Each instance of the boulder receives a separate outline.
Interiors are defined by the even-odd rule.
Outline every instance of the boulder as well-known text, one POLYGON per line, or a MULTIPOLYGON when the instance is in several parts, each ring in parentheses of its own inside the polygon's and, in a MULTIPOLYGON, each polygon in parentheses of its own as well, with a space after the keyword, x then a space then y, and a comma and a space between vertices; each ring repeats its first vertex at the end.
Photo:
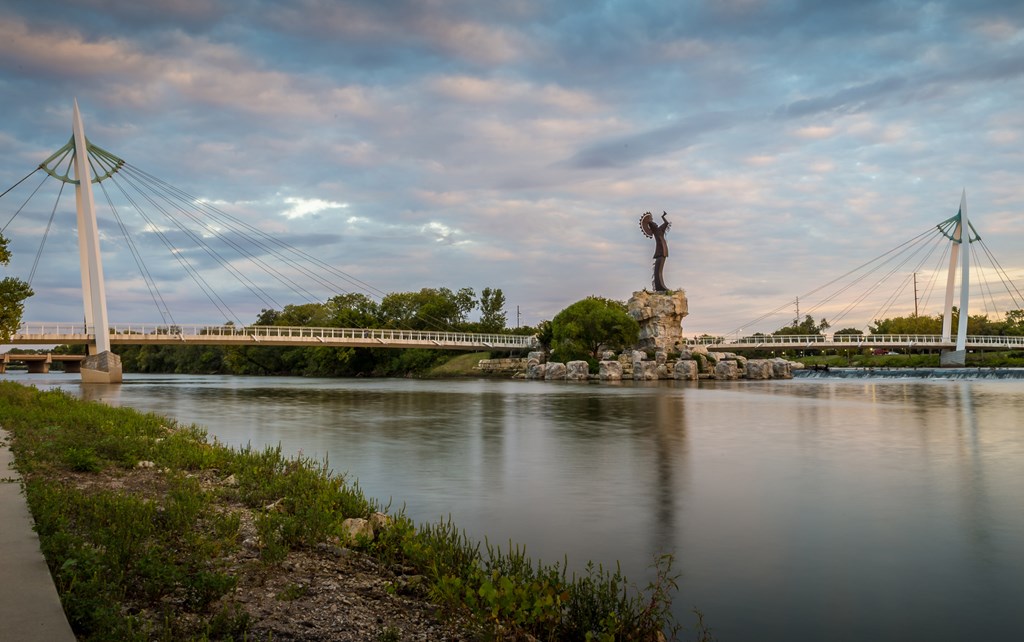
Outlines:
POLYGON ((770 359, 770 361, 773 371, 773 377, 777 379, 788 379, 792 378, 792 362, 780 358, 770 359))
POLYGON ((724 360, 719 362, 715 365, 714 374, 715 379, 720 380, 733 380, 738 378, 739 372, 735 361, 730 361, 724 360))
POLYGON ((697 363, 692 360, 686 360, 680 359, 675 364, 673 372, 673 378, 679 380, 698 380, 698 372, 697 363))
POLYGON ((688 347, 688 351, 693 355, 699 354, 702 355, 707 356, 709 352, 706 346, 701 344, 693 345, 688 347))
POLYGON ((373 527, 369 520, 361 518, 348 518, 343 521, 341 525, 341 536, 343 541, 347 543, 357 541, 364 539, 368 541, 372 541, 374 537, 374 532, 373 527))
POLYGON ((656 362, 652 361, 640 361, 634 363, 633 379, 640 381, 654 381, 658 380, 658 366, 656 362))
POLYGON ((544 375, 544 380, 564 380, 566 377, 566 366, 564 363, 554 362, 550 362, 546 364, 544 375))
POLYGON ((566 379, 573 381, 585 381, 589 379, 589 365, 587 361, 575 360, 576 361, 571 361, 566 364, 566 379))
POLYGON ((746 362, 745 370, 747 379, 752 380, 760 380, 771 379, 774 375, 772 363, 765 359, 751 359, 746 362))

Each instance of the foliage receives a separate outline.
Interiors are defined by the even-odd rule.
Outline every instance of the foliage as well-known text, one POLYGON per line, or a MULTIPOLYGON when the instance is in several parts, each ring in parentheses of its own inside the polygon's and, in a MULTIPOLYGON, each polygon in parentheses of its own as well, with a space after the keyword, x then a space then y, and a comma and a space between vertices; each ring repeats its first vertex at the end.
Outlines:
POLYGON ((505 297, 501 289, 492 289, 486 286, 481 292, 479 306, 481 311, 479 325, 479 332, 499 332, 507 326, 507 315, 504 311, 505 297))
POLYGON ((600 297, 591 296, 570 305, 558 313, 551 321, 553 348, 560 358, 565 360, 588 357, 599 358, 601 349, 618 350, 635 343, 639 334, 639 325, 627 311, 625 304, 600 297))
MULTIPOLYGON (((34 294, 28 284, 14 277, 5 277, 0 282, 0 344, 4 343, 18 330, 24 311, 24 301, 34 294)), ((0 265, 7 266, 11 257, 8 247, 8 240, 0 234, 0 265)))
POLYGON ((894 317, 882 320, 877 320, 869 329, 871 334, 895 335, 904 334, 937 335, 942 333, 942 315, 933 316, 911 315, 902 317, 894 317))
MULTIPOLYGON (((942 333, 943 315, 927 316, 911 315, 880 320, 876 320, 874 325, 869 327, 872 334, 909 334, 938 335, 942 333)), ((1024 336, 1024 310, 1016 309, 1006 313, 1003 320, 990 319, 987 314, 968 316, 967 334, 972 335, 997 336, 1024 336)), ((952 311, 951 332, 956 334, 959 321, 959 309, 954 307, 952 311)))
POLYGON ((838 330, 833 333, 836 335, 862 335, 865 333, 861 330, 856 328, 845 328, 838 330))
MULTIPOLYGON (((286 375, 320 377, 371 375, 378 376, 421 375, 451 357, 451 351, 321 347, 227 346, 169 346, 124 346, 118 349, 125 372, 193 374, 286 375)), ((505 332, 504 295, 500 289, 484 288, 478 302, 472 289, 425 288, 417 292, 395 293, 385 296, 379 304, 361 293, 338 294, 324 303, 286 305, 282 310, 264 309, 257 316, 253 325, 355 328, 386 328, 491 332, 505 332), (480 310, 480 322, 468 322, 466 317, 477 305, 480 310)), ((533 334, 527 327, 518 333, 533 334)))
POLYGON ((382 327, 417 330, 440 329, 455 329, 465 322, 468 314, 476 305, 475 292, 470 288, 462 288, 457 293, 445 287, 440 288, 424 288, 417 292, 394 293, 384 296, 380 304, 382 327))
MULTIPOLYGON (((838 350, 836 354, 797 357, 793 359, 809 366, 826 365, 833 367, 875 368, 937 368, 941 365, 939 353, 889 354, 874 354, 868 349, 861 350, 838 350)), ((966 363, 967 367, 989 368, 1008 367, 1019 368, 1024 367, 1024 351, 987 351, 985 352, 968 352, 966 363)))
MULTIPOLYGON (((199 427, 180 427, 156 415, 80 401, 60 391, 43 392, 10 382, 0 382, 0 415, 13 437, 11 446, 21 473, 43 551, 75 633, 82 639, 249 639, 250 620, 230 594, 248 568, 233 565, 231 555, 240 545, 240 514, 232 507, 243 506, 254 514, 262 564, 279 564, 291 550, 308 550, 337 537, 345 517, 366 517, 380 508, 356 486, 331 473, 326 462, 283 457, 280 448, 234 450, 209 440, 199 427), (70 470, 78 475, 117 474, 121 482, 115 490, 91 483, 75 486, 70 470), (132 474, 148 475, 144 491, 123 482, 132 474), (134 469, 139 460, 153 461, 153 472, 141 473, 134 469), (217 483, 217 479, 234 478, 233 484, 217 483)), ((670 555, 656 561, 656 580, 641 591, 620 574, 589 563, 584 574, 567 578, 564 566, 533 564, 523 549, 510 542, 507 551, 473 542, 449 520, 417 527, 400 513, 374 540, 355 544, 387 566, 402 565, 423 578, 424 590, 447 611, 469 616, 487 639, 652 640, 661 632, 676 632, 669 607, 678 576, 672 573, 670 555)), ((303 586, 293 583, 280 592, 280 599, 304 599, 303 586)))
POLYGON ((805 336, 821 334, 831 326, 824 318, 819 322, 815 322, 814 318, 809 314, 800 322, 795 321, 789 325, 774 331, 772 334, 776 336, 805 336))

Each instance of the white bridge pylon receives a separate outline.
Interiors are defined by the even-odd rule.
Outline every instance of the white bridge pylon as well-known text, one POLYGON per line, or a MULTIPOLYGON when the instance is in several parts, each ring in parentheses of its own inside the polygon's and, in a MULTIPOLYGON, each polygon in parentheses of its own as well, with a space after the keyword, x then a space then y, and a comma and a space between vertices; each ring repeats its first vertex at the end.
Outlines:
POLYGON ((85 322, 87 328, 92 328, 93 339, 88 345, 89 356, 82 364, 82 381, 88 383, 119 383, 123 380, 120 359, 112 352, 108 330, 109 324, 107 309, 97 221, 92 186, 93 179, 90 171, 89 147, 77 101, 75 98, 73 112, 74 171, 78 236, 85 322))
POLYGON ((970 244, 979 237, 971 238, 973 229, 970 225, 967 210, 965 188, 961 197, 960 207, 957 214, 946 221, 955 221, 955 227, 949 237, 952 245, 947 280, 943 318, 942 337, 945 342, 951 342, 952 306, 957 264, 959 259, 961 271, 959 315, 955 350, 942 355, 942 365, 964 365, 966 360, 966 342, 969 311, 970 271, 970 244))

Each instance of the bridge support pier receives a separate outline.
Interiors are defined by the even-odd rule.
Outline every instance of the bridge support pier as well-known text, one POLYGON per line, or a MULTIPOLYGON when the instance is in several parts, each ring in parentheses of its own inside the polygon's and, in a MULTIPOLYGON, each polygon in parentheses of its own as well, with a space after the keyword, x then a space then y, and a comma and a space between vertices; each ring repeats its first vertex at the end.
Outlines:
POLYGON ((52 363, 51 358, 48 358, 44 361, 36 361, 34 360, 26 362, 27 370, 28 374, 48 374, 52 363))
POLYGON ((940 367, 964 367, 966 364, 966 350, 948 350, 940 353, 940 367))
POLYGON ((104 384, 121 383, 123 379, 122 367, 120 357, 112 352, 107 351, 87 356, 81 363, 80 373, 83 383, 100 383, 104 384))

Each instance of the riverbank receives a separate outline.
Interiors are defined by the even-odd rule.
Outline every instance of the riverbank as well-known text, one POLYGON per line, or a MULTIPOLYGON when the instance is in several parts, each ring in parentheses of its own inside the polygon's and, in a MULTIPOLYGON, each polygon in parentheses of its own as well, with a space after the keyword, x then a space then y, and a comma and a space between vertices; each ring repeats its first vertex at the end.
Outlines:
POLYGON ((58 391, 42 392, 9 382, 0 382, 0 422, 13 436, 12 446, 43 550, 72 628, 78 636, 124 639, 185 638, 389 640, 509 638, 582 639, 588 634, 656 639, 663 630, 675 631, 668 606, 674 582, 668 557, 663 559, 657 581, 645 592, 638 592, 619 574, 597 569, 571 579, 557 566, 535 566, 516 546, 504 551, 471 543, 450 522, 417 526, 400 513, 390 515, 323 463, 282 456, 280 450, 230 449, 208 439, 200 428, 177 426, 163 417, 76 400, 58 391))

